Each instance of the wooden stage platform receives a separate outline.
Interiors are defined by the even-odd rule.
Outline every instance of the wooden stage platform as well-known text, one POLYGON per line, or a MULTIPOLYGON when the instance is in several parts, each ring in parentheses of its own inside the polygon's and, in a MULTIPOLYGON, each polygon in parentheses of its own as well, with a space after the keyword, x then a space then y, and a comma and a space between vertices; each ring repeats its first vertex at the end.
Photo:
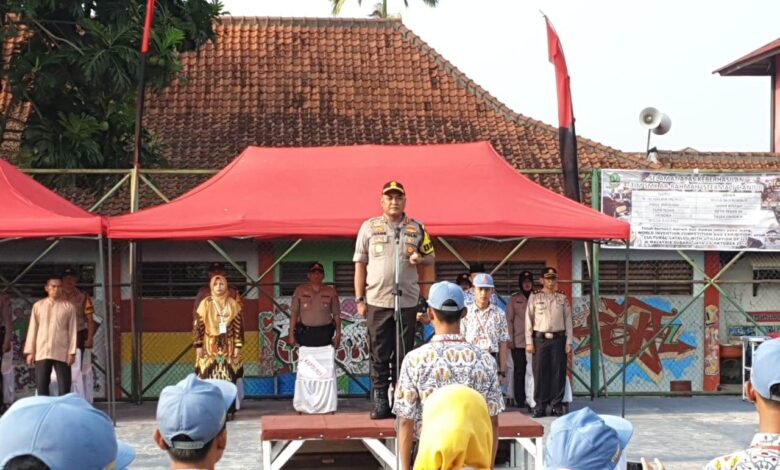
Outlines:
MULTIPOLYGON (((340 413, 324 415, 285 415, 263 416, 261 420, 261 438, 264 470, 279 470, 301 447, 307 441, 317 440, 321 441, 360 440, 385 469, 395 469, 396 461, 394 450, 395 431, 394 420, 370 420, 367 411, 363 413, 340 413)), ((506 412, 499 415, 499 440, 512 440, 512 468, 519 468, 520 463, 528 464, 528 456, 532 457, 534 470, 543 469, 543 442, 544 426, 519 412, 506 412)))

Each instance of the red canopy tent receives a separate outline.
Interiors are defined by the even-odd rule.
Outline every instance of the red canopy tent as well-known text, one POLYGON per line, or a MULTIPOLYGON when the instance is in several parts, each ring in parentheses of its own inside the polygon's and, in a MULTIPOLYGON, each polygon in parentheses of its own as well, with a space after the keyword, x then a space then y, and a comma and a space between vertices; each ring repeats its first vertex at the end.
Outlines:
POLYGON ((206 182, 167 204, 108 219, 108 236, 117 239, 212 239, 222 237, 354 237, 363 219, 381 213, 380 196, 382 184, 392 179, 403 182, 408 196, 407 214, 424 222, 431 235, 461 237, 479 236, 575 239, 627 239, 630 225, 586 207, 540 186, 518 172, 486 142, 417 146, 358 146, 303 148, 269 148, 249 147, 230 164, 206 182))
POLYGON ((103 217, 89 213, 78 207, 23 173, 5 160, 0 159, 0 217, 0 238, 69 236, 82 235, 101 235, 103 231, 103 217))

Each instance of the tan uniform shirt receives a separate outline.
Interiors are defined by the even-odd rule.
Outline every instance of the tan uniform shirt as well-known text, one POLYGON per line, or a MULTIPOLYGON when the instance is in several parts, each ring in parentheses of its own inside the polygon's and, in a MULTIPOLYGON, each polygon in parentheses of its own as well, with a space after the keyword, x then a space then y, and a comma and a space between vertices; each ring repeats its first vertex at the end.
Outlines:
MULTIPOLYGON (((200 287, 197 293, 193 307, 193 318, 197 318, 198 315, 197 310, 202 300, 211 295, 210 285, 205 285, 200 287)), ((228 286, 228 296, 235 299, 238 303, 243 310, 243 302, 240 294, 237 289, 231 286, 228 286)))
POLYGON ((63 290, 62 298, 72 303, 76 307, 77 329, 79 331, 87 329, 88 325, 88 319, 86 318, 94 315, 94 305, 90 296, 84 292, 77 288, 69 294, 63 290))
POLYGON ((533 333, 534 331, 551 333, 565 331, 567 344, 572 345, 572 312, 566 294, 560 291, 552 293, 547 293, 542 290, 535 290, 528 299, 528 304, 526 309, 525 334, 527 344, 533 344, 533 333))
POLYGON ((306 326, 321 326, 326 325, 338 320, 340 316, 340 304, 336 290, 331 286, 322 284, 319 291, 315 291, 311 283, 306 283, 297 287, 294 292, 292 300, 291 311, 299 316, 300 321, 306 326))
POLYGON ((508 303, 506 313, 510 339, 514 344, 514 348, 526 348, 526 342, 525 319, 528 300, 523 293, 512 295, 508 303))
POLYGON ((72 303, 63 299, 55 301, 48 298, 44 298, 36 302, 33 306, 24 351, 25 355, 34 353, 36 361, 51 359, 67 363, 68 356, 76 353, 77 333, 76 310, 72 303))
POLYGON ((401 261, 400 286, 402 292, 401 303, 402 308, 412 307, 418 304, 420 290, 417 267, 409 262, 410 255, 416 251, 425 256, 434 256, 433 245, 422 224, 405 216, 398 224, 393 224, 383 216, 369 219, 363 223, 358 233, 353 262, 367 263, 366 290, 366 303, 376 307, 392 308, 394 304, 393 288, 395 272, 396 228, 400 227, 400 239, 402 252, 401 261))

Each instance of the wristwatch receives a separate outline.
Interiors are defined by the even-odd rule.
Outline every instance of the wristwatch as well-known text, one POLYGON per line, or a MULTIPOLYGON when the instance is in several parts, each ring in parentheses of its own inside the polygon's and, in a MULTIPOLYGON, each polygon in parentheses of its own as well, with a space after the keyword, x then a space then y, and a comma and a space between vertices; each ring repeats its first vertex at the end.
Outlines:
POLYGON ((357 303, 365 303, 365 297, 363 296, 358 296, 360 297, 356 297, 356 299, 355 299, 357 303))

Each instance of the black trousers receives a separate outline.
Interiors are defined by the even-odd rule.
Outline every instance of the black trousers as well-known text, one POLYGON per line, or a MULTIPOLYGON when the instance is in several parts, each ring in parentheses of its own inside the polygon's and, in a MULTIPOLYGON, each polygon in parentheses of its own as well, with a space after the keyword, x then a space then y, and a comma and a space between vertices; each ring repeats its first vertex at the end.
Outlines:
POLYGON ((84 352, 86 340, 88 336, 88 329, 84 328, 86 329, 80 330, 77 333, 77 349, 78 349, 82 352, 82 356, 84 352))
POLYGON ((49 359, 43 360, 35 361, 35 368, 37 392, 39 396, 48 396, 51 377, 52 368, 54 369, 57 377, 59 396, 70 393, 72 380, 70 367, 65 362, 49 359))
POLYGON ((513 381, 514 397, 518 407, 524 407, 526 404, 525 377, 527 361, 525 348, 511 348, 511 354, 513 362, 513 381))
POLYGON ((533 337, 535 352, 533 356, 532 365, 534 380, 534 399, 538 408, 544 408, 548 405, 555 407, 562 406, 565 388, 566 360, 565 346, 566 342, 565 336, 551 339, 533 337))
POLYGON ((301 346, 312 347, 317 347, 326 346, 331 344, 335 333, 335 325, 331 323, 326 325, 318 326, 307 326, 300 323, 296 327, 296 333, 295 331, 296 340, 301 346))
MULTIPOLYGON (((5 339, 5 328, 0 326, 0 369, 2 369, 2 358, 4 353, 2 347, 4 343, 5 339)), ((0 407, 3 403, 2 395, 3 397, 3 376, 0 372, 0 407)))
MULTIPOLYGON (((386 391, 391 380, 395 382, 397 374, 395 370, 396 328, 393 309, 367 305, 367 326, 369 335, 370 371, 373 388, 386 391)), ((401 349, 398 353, 400 364, 406 353, 414 348, 414 338, 416 322, 416 307, 410 307, 401 309, 403 332, 401 344, 401 349)))

